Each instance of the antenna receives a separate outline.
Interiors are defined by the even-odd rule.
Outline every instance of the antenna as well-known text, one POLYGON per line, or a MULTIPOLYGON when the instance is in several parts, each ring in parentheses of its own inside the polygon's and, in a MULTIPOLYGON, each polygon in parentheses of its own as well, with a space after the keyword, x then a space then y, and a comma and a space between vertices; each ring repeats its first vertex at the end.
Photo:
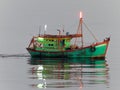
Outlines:
POLYGON ((41 33, 41 24, 39 27, 39 37, 41 33))
POLYGON ((62 25, 62 31, 64 35, 65 30, 64 29, 64 25, 62 25))
POLYGON ((47 29, 47 24, 45 24, 44 27, 44 35, 46 33, 47 29))

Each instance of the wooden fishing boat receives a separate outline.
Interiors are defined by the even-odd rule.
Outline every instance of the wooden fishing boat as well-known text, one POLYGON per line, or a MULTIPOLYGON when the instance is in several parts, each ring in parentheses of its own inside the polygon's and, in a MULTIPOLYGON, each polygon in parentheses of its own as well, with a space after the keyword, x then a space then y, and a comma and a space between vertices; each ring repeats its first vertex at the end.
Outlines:
POLYGON ((38 36, 34 36, 31 41, 29 45, 26 49, 27 49, 31 56, 32 57, 55 57, 74 58, 84 57, 91 58, 103 58, 105 57, 107 52, 108 46, 110 39, 109 37, 105 39, 104 40, 99 42, 100 41, 97 41, 89 45, 85 46, 84 44, 83 35, 84 37, 82 27, 83 23, 84 25, 83 21, 82 14, 80 11, 80 17, 78 29, 76 34, 69 34, 69 32, 66 32, 66 34, 61 34, 62 30, 58 30, 59 34, 57 35, 44 34, 46 33, 42 34, 44 35, 40 34, 38 36), (76 43, 78 38, 80 38, 81 42, 81 45, 80 45, 76 43), (71 44, 71 42, 74 37, 75 39, 73 44, 71 44))

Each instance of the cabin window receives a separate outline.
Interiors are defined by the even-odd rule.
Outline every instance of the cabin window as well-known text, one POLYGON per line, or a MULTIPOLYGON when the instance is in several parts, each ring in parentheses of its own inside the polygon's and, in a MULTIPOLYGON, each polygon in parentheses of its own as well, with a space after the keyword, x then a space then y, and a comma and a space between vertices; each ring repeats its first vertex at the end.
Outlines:
POLYGON ((53 46, 53 44, 48 44, 48 46, 53 46))
POLYGON ((47 40, 45 41, 50 41, 54 42, 56 40, 47 40))

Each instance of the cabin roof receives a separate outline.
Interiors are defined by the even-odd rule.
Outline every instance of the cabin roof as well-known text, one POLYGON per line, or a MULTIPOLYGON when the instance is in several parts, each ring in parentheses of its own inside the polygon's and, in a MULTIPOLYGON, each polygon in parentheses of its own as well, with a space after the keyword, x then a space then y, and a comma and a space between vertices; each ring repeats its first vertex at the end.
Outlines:
POLYGON ((45 34, 46 35, 41 35, 38 37, 47 38, 73 38, 82 37, 82 34, 75 34, 63 35, 57 35, 45 34))

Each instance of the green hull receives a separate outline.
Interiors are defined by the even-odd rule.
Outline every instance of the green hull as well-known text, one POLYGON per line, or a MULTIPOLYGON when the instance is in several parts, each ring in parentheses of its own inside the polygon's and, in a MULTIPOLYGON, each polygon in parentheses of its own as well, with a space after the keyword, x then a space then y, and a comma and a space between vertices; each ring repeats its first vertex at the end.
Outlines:
POLYGON ((44 51, 36 50, 28 48, 27 49, 31 56, 34 57, 44 57, 42 58, 47 57, 58 57, 71 58, 86 57, 94 58, 95 57, 105 57, 108 45, 108 42, 101 42, 103 43, 95 44, 94 43, 94 47, 89 46, 87 47, 75 49, 60 51, 44 51))

